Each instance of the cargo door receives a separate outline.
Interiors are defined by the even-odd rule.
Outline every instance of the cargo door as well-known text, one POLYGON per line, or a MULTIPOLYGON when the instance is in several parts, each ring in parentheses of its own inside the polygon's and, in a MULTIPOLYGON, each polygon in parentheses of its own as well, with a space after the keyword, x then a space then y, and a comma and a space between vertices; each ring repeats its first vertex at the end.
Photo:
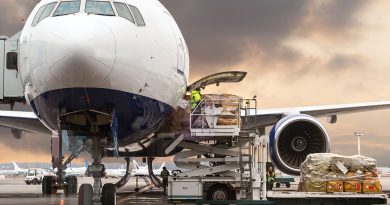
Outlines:
POLYGON ((239 82, 243 80, 245 77, 247 73, 246 72, 238 71, 229 71, 227 72, 223 72, 210 75, 203 78, 193 83, 187 87, 187 91, 191 92, 191 91, 202 88, 203 89, 207 86, 212 84, 216 84, 217 86, 221 83, 235 82, 239 82))
POLYGON ((18 33, 9 39, 5 41, 5 52, 2 56, 6 57, 5 58, 5 65, 3 70, 4 88, 4 92, 3 94, 4 98, 20 98, 24 97, 24 95, 22 83, 18 67, 18 43, 20 34, 18 33))

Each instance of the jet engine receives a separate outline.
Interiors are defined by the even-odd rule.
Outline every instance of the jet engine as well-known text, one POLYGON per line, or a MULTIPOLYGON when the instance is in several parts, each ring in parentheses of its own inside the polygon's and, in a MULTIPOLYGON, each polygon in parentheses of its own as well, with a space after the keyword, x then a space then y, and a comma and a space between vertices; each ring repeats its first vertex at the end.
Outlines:
POLYGON ((326 153, 330 151, 329 138, 328 134, 325 128, 321 123, 311 116, 302 114, 295 115, 289 115, 281 119, 272 129, 270 133, 270 148, 271 158, 277 168, 284 173, 292 175, 300 175, 300 165, 306 158, 308 154, 317 153, 326 153))

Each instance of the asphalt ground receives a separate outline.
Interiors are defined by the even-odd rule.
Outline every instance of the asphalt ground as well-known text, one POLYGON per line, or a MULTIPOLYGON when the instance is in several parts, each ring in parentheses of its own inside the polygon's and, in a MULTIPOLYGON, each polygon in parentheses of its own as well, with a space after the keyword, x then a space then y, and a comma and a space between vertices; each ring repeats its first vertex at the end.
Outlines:
MULTIPOLYGON (((41 185, 26 185, 23 180, 23 178, 7 178, 5 179, 0 179, 0 205, 61 205, 62 200, 64 205, 77 205, 77 196, 75 195, 66 197, 61 191, 55 195, 47 197, 42 195, 41 189, 41 185)), ((136 187, 136 178, 131 178, 128 183, 117 191, 117 204, 135 204, 139 205, 148 204, 158 205, 163 204, 167 204, 166 198, 161 189, 154 187, 150 188, 141 177, 138 181, 139 188, 141 188, 140 192, 136 193, 134 190, 136 187)), ((274 188, 274 191, 293 191, 297 190, 299 178, 292 184, 290 188, 288 188, 283 185, 279 188, 274 188)), ((381 180, 383 191, 386 193, 390 193, 390 177, 382 177, 381 180)), ((87 183, 92 183, 94 179, 87 177, 78 177, 78 184, 87 183)), ((102 179, 102 183, 114 183, 119 179, 102 179)))

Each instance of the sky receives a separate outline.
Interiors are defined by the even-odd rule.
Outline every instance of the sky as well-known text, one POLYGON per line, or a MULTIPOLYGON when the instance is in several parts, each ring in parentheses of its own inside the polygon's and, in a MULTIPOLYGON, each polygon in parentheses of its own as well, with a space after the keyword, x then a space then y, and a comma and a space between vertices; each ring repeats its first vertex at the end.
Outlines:
MULTIPOLYGON (((259 103, 259 108, 270 108, 334 104, 390 100, 390 43, 390 14, 388 10, 390 2, 386 0, 365 1, 361 0, 268 0, 161 0, 172 14, 180 27, 189 48, 190 56, 190 82, 212 73, 234 70, 249 72, 246 78, 242 83, 215 86, 205 89, 209 93, 232 93, 248 98, 256 95, 259 103)), ((371 112, 345 115, 339 115, 337 124, 329 124, 322 120, 330 135, 332 152, 345 155, 357 155, 357 140, 353 133, 357 131, 366 133, 361 139, 361 154, 377 159, 379 166, 390 166, 390 161, 386 158, 390 152, 390 111, 371 112)), ((50 140, 45 137, 25 133, 20 141, 13 138, 8 129, 0 128, 0 162, 14 161, 49 161, 50 140)), ((23 27, 23 21, 28 15, 37 0, 0 0, 0 35, 11 36, 23 27)), ((29 109, 25 106, 18 106, 18 109, 29 109)))

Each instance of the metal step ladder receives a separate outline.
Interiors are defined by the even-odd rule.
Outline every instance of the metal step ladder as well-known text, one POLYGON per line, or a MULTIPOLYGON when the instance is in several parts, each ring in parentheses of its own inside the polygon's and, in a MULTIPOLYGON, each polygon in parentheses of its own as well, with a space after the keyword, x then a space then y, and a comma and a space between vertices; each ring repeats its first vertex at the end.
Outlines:
POLYGON ((245 137, 241 136, 238 141, 239 145, 239 165, 240 179, 240 183, 241 191, 246 193, 242 193, 241 196, 246 198, 241 198, 244 199, 251 199, 253 194, 252 189, 252 165, 253 167, 252 160, 252 149, 250 139, 249 137, 245 137))

